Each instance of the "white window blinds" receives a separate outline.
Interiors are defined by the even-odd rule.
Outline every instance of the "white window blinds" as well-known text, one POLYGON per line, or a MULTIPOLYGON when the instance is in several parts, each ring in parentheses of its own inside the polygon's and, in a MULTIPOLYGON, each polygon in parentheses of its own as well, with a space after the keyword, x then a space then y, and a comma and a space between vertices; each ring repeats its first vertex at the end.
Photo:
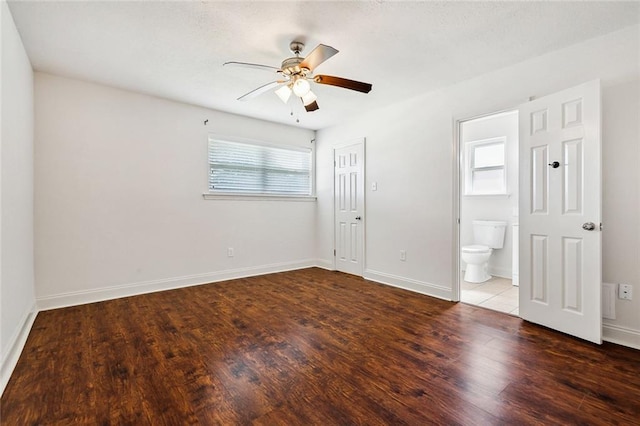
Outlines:
POLYGON ((311 149, 284 148, 241 142, 222 140, 210 137, 208 146, 209 168, 209 192, 215 193, 251 194, 262 195, 284 195, 307 196, 311 195, 311 149))

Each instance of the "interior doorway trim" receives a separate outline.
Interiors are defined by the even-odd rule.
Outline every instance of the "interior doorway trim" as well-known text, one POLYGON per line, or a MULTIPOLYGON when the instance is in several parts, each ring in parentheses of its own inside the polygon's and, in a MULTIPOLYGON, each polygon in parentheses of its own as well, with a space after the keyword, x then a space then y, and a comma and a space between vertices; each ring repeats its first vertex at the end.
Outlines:
POLYGON ((461 295, 461 247, 460 238, 461 234, 460 229, 461 208, 462 184, 461 175, 464 165, 462 142, 460 139, 462 124, 466 122, 496 115, 507 113, 518 110, 518 105, 513 105, 490 112, 471 115, 458 116, 453 118, 453 175, 452 179, 453 185, 453 204, 452 208, 453 220, 453 227, 452 231, 453 237, 453 272, 452 301, 459 302, 461 295))

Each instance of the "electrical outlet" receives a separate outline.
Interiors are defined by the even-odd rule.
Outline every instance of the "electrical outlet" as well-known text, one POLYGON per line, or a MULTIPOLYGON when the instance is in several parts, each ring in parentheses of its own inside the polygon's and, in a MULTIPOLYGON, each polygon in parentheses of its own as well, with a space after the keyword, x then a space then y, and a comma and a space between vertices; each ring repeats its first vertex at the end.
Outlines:
POLYGON ((618 295, 619 299, 632 300, 632 285, 628 284, 619 284, 618 289, 618 295))
POLYGON ((400 260, 402 261, 406 261, 406 250, 400 250, 400 260))
POLYGON ((229 248, 228 247, 227 252, 228 257, 233 257, 234 255, 234 250, 233 248, 229 248))

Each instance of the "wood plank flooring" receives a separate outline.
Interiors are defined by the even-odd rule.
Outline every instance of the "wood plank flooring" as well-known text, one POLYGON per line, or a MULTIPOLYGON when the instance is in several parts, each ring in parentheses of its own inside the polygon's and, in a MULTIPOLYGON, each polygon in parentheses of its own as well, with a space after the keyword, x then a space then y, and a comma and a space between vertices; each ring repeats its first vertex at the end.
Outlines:
POLYGON ((525 322, 514 317, 462 304, 455 304, 338 273, 315 268, 174 290, 39 313, 20 359, 0 402, 2 425, 58 424, 125 425, 239 424, 272 425, 378 425, 619 424, 640 424, 640 351, 609 344, 597 346, 525 322))

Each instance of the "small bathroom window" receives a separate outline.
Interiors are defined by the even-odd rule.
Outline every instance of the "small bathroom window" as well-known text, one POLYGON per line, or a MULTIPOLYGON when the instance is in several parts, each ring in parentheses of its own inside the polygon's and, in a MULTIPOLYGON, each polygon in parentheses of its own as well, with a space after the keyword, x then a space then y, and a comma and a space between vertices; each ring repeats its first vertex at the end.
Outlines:
POLYGON ((466 152, 465 195, 485 195, 506 194, 505 146, 506 137, 486 139, 468 142, 466 145, 466 152))

